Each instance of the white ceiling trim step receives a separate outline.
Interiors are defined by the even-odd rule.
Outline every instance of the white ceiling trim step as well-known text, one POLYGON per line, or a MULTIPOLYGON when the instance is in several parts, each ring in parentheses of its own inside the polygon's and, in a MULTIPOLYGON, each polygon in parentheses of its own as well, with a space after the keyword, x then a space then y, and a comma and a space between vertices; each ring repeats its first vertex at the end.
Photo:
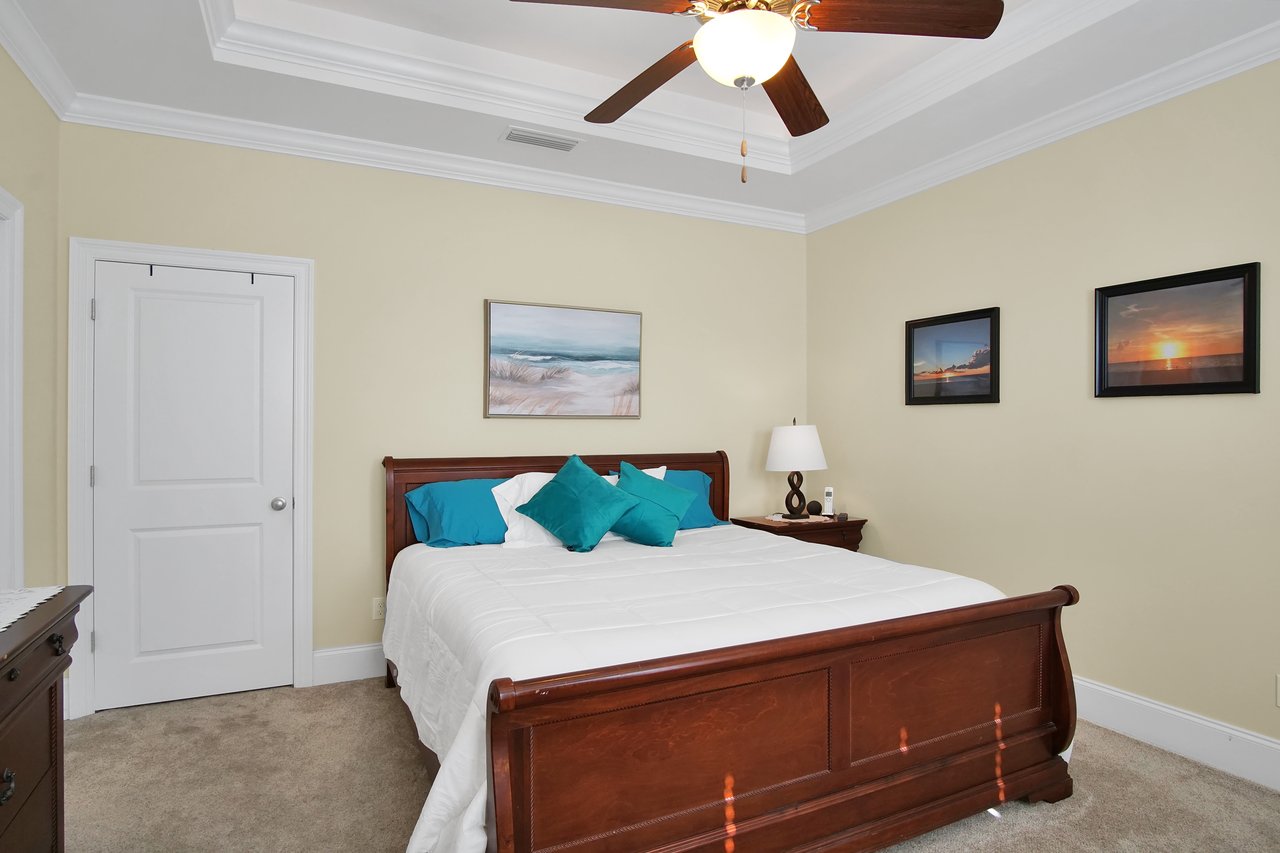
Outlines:
MULTIPOLYGON (((583 118, 601 99, 589 93, 616 90, 622 81, 455 41, 288 0, 261 0, 250 6, 230 0, 198 0, 216 61, 498 116, 515 121, 537 123, 580 134, 585 130, 583 118)), ((728 163, 737 163, 741 114, 735 107, 662 91, 651 97, 664 109, 641 108, 630 111, 623 123, 591 126, 590 134, 728 163)), ((753 129, 753 163, 764 170, 790 175, 791 141, 753 129)))
POLYGON ((57 115, 61 117, 76 95, 75 88, 48 47, 15 0, 0 0, 0 44, 13 59, 57 115))
POLYGON ((801 234, 807 232, 803 214, 706 198, 597 179, 337 135, 88 95, 78 95, 62 118, 70 122, 378 168, 591 201, 801 234))
POLYGON ((807 215, 808 234, 995 164, 1262 65, 1280 59, 1280 22, 1263 28, 1207 50, 1016 129, 1004 133, 842 201, 814 210, 807 215))
POLYGON ((1054 45, 1136 4, 1139 0, 1035 0, 1005 16, 995 33, 983 41, 961 41, 851 105, 820 134, 793 140, 791 168, 795 174, 925 110, 1023 60, 1054 45))

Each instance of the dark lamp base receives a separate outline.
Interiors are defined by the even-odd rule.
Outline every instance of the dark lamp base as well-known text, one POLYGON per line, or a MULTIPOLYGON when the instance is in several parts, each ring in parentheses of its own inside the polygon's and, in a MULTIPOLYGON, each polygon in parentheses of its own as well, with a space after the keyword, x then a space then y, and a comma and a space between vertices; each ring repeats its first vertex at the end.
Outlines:
POLYGON ((792 471, 788 476, 788 483, 791 488, 785 500, 786 513, 782 518, 793 520, 807 518, 809 514, 805 513, 806 502, 803 494, 800 489, 803 482, 803 475, 797 471, 792 471))

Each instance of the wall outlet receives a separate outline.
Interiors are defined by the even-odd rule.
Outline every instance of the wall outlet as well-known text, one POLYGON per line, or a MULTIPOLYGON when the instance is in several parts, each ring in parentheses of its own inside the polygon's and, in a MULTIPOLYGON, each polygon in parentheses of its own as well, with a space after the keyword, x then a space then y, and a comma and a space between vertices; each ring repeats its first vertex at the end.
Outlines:
POLYGON ((374 597, 372 600, 372 619, 376 621, 385 619, 386 613, 386 601, 385 597, 374 597))

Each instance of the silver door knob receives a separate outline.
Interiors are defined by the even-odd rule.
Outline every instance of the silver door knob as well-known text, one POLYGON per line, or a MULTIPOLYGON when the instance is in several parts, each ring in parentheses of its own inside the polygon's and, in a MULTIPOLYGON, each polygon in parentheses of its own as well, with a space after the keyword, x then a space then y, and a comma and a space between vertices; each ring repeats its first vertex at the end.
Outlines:
POLYGON ((284 497, 275 497, 270 502, 270 509, 277 511, 282 511, 287 507, 288 503, 284 497))

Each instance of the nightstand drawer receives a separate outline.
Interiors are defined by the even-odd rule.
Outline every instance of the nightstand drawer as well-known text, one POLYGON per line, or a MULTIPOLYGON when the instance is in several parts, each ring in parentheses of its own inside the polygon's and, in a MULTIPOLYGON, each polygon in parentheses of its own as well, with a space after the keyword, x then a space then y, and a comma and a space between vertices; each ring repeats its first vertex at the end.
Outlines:
POLYGON ((861 539, 861 532, 839 529, 837 530, 817 530, 796 534, 795 537, 812 543, 829 545, 834 547, 849 548, 855 550, 861 539))
POLYGON ((845 520, 804 521, 788 522, 766 517, 735 517, 730 520, 736 525, 817 544, 821 544, 853 551, 857 551, 862 539, 862 529, 867 519, 853 518, 845 520))

